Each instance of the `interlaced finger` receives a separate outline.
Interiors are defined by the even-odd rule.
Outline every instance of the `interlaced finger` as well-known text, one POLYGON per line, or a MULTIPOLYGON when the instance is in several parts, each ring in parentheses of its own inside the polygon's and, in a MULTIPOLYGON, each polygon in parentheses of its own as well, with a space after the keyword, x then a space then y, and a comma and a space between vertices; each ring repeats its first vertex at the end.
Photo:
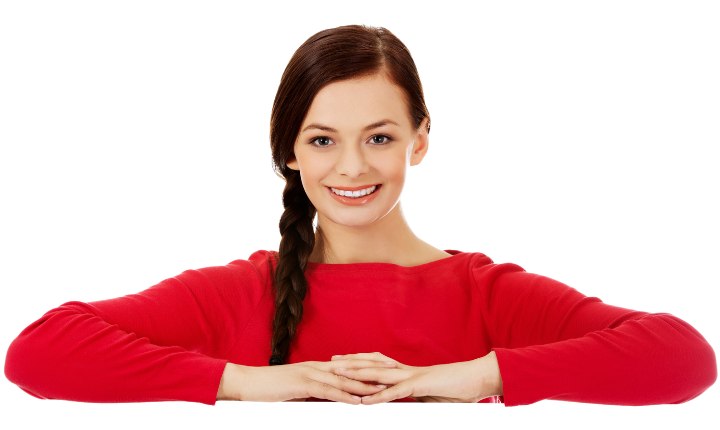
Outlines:
POLYGON ((380 368, 370 368, 350 369, 340 368, 334 370, 334 373, 354 380, 363 381, 371 381, 386 385, 395 385, 409 378, 410 375, 408 371, 404 369, 380 368))
POLYGON ((340 359, 327 362, 327 369, 331 371, 337 369, 351 369, 374 368, 397 368, 400 363, 389 361, 379 361, 363 359, 356 359, 340 359))
POLYGON ((361 399, 359 396, 353 395, 329 384, 319 381, 313 380, 308 383, 307 392, 308 396, 321 399, 352 404, 361 404, 361 399))
POLYGON ((395 362, 395 361, 384 355, 378 352, 371 353, 361 353, 341 355, 336 355, 332 357, 332 360, 351 359, 369 360, 376 361, 386 361, 395 362))
POLYGON ((362 397, 362 404, 366 404, 368 405, 388 402, 412 396, 412 390, 409 383, 401 383, 372 395, 362 397))
POLYGON ((356 395, 361 396, 374 394, 386 388, 386 385, 374 384, 352 379, 345 376, 319 370, 315 370, 310 376, 312 380, 328 385, 352 395, 356 395))

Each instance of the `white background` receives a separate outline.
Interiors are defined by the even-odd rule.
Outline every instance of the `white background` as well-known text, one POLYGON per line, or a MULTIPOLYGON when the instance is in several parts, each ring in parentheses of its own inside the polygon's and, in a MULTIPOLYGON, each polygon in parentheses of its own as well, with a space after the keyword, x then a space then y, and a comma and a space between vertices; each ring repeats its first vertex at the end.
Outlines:
MULTIPOLYGON (((411 227, 423 239, 440 248, 484 252, 497 262, 513 262, 615 305, 653 312, 670 312, 693 324, 718 351, 720 338, 717 298, 720 231, 718 206, 720 123, 720 13, 714 1, 605 1, 467 2, 307 1, 245 5, 236 2, 144 1, 1 1, 0 6, 0 246, 0 345, 2 356, 15 335, 46 311, 69 300, 93 301, 139 291, 186 269, 225 264, 259 249, 278 249, 282 182, 272 171, 268 135, 270 110, 280 77, 294 50, 316 31, 349 23, 387 27, 409 47, 420 73, 432 119, 430 151, 421 165, 412 168, 402 200, 411 227)), ((36 400, 5 380, 0 385, 3 417, 31 427, 45 425, 93 428, 235 426, 290 427, 358 428, 400 426, 523 425, 598 428, 639 426, 700 428, 718 420, 718 385, 685 405, 634 408, 546 401, 517 409, 494 405, 419 405, 263 404, 223 402, 214 407, 185 403, 106 405, 36 400)))

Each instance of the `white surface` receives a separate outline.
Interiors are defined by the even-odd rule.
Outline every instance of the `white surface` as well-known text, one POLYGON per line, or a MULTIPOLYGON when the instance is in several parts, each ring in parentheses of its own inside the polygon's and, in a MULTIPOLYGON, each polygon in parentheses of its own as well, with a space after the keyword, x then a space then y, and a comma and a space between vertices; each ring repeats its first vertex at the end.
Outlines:
MULTIPOLYGON (((312 34, 324 28, 353 23, 388 27, 408 46, 418 65, 432 119, 430 152, 420 166, 412 168, 402 202, 410 224, 420 237, 440 248, 485 252, 497 262, 511 261, 619 306, 678 315, 698 328, 716 349, 720 348, 717 301, 720 230, 718 206, 720 119, 720 15, 716 1, 474 2, 471 10, 462 2, 293 2, 246 6, 233 2, 86 1, 44 2, 6 1, 0 4, 0 278, 4 298, 0 303, 0 343, 2 355, 14 336, 48 309, 70 300, 97 300, 139 291, 185 269, 223 264, 259 249, 277 249, 282 183, 271 170, 268 131, 270 108, 283 70, 294 50, 312 34)), ((221 404, 213 408, 185 403, 100 405, 35 400, 4 379, 0 387, 4 419, 41 425, 125 428, 145 422, 191 428, 203 423, 248 425, 248 420, 280 426, 351 427, 415 424, 482 427, 487 424, 547 426, 605 428, 627 424, 667 428, 718 421, 718 385, 687 405, 629 408, 549 402, 513 409, 497 405, 388 405, 351 407, 337 404, 221 404)))

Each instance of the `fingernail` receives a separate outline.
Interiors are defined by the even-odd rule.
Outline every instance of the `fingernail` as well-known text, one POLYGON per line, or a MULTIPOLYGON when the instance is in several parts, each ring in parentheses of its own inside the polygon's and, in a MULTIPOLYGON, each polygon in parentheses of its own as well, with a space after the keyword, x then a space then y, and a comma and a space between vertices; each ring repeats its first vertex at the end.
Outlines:
POLYGON ((388 387, 385 385, 376 385, 376 387, 381 389, 385 389, 388 387))
POLYGON ((386 365, 390 365, 395 366, 396 364, 396 362, 390 361, 386 361, 384 362, 386 365))
POLYGON ((353 395, 354 396, 351 396, 354 401, 360 402, 361 400, 361 398, 357 396, 353 395))

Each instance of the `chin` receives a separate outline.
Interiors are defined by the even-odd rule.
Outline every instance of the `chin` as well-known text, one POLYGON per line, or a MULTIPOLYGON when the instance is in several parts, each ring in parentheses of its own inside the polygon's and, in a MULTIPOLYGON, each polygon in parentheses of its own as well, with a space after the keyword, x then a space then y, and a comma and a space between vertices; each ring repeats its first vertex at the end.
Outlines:
POLYGON ((355 212, 351 214, 334 211, 325 216, 326 220, 335 224, 342 225, 348 227, 365 227, 370 226, 382 220, 392 212, 394 207, 392 207, 379 209, 375 208, 364 213, 355 212))
POLYGON ((341 225, 348 227, 365 227, 371 225, 376 222, 380 218, 376 217, 349 217, 345 218, 341 217, 328 217, 329 221, 330 221, 336 224, 341 225))
POLYGON ((368 207, 340 207, 335 204, 334 201, 327 205, 325 204, 316 207, 318 211, 319 216, 322 215, 323 221, 338 225, 349 227, 368 227, 378 222, 393 212, 400 200, 389 206, 386 199, 379 199, 374 201, 368 207))

